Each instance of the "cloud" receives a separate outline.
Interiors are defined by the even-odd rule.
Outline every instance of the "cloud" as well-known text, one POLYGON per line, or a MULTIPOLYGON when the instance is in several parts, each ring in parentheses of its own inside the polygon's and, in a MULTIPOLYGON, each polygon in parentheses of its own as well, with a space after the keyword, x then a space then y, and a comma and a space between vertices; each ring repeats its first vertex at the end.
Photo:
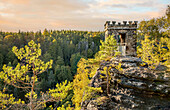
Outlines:
POLYGON ((160 16, 163 14, 165 9, 168 2, 162 2, 162 0, 125 0, 0 0, 0 29, 7 31, 18 31, 19 29, 25 31, 34 31, 43 30, 44 28, 51 29, 66 29, 89 30, 104 30, 103 26, 106 20, 114 20, 118 21, 127 20, 139 20, 147 19, 160 16))
POLYGON ((29 2, 29 0, 1 0, 2 3, 15 4, 28 4, 29 2))

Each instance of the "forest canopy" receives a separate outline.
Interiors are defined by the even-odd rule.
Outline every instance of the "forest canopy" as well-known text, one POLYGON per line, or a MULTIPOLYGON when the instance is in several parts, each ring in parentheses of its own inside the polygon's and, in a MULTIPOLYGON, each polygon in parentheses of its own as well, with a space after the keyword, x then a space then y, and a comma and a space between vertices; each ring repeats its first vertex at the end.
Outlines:
MULTIPOLYGON (((23 31, 15 32, 0 32, 0 102, 0 109, 13 109, 17 107, 19 109, 28 109, 32 110, 37 109, 41 109, 43 108, 47 110, 51 109, 66 110, 76 109, 79 110, 81 109, 81 102, 91 98, 96 97, 95 93, 103 92, 101 88, 97 88, 89 87, 90 82, 101 62, 109 60, 114 57, 120 55, 119 53, 115 52, 117 48, 116 41, 113 36, 109 36, 104 42, 104 32, 91 32, 85 31, 63 30, 60 31, 56 30, 49 30, 45 29, 42 33, 41 31, 35 32, 21 32, 23 31)), ((145 21, 141 21, 139 24, 137 36, 138 40, 138 47, 137 51, 140 58, 147 63, 149 67, 154 68, 161 64, 168 66, 170 65, 170 6, 168 6, 165 16, 159 18, 155 18, 145 21)), ((103 73, 107 79, 107 88, 109 85, 109 67, 103 69, 103 73)), ((119 65, 115 68, 121 69, 121 65, 119 65)), ((108 95, 110 90, 107 90, 108 95)))

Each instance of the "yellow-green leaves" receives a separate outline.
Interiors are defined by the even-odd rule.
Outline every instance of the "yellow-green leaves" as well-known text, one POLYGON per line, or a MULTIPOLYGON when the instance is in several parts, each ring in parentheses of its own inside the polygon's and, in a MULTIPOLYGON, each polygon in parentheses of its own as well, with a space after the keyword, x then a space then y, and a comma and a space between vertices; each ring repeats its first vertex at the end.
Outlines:
MULTIPOLYGON (((33 90, 32 96, 33 94, 33 99, 36 100, 37 99, 37 95, 33 90)), ((30 98, 31 92, 30 92, 26 94, 25 97, 30 98)))
POLYGON ((72 83, 68 82, 68 84, 66 79, 65 82, 58 84, 56 84, 56 88, 54 89, 49 89, 49 93, 54 99, 58 101, 62 101, 62 99, 66 98, 67 94, 68 96, 68 91, 72 90, 72 83))
POLYGON ((18 48, 14 46, 12 50, 18 58, 19 59, 25 63, 27 63, 29 67, 30 68, 34 71, 32 72, 36 72, 36 74, 39 74, 43 72, 48 69, 52 68, 52 66, 53 60, 50 60, 50 61, 46 63, 38 58, 40 57, 38 56, 41 56, 41 53, 40 44, 36 44, 33 40, 29 42, 28 45, 27 47, 27 44, 24 48, 18 49, 18 48))
POLYGON ((96 96, 95 93, 100 92, 102 92, 101 88, 96 88, 87 86, 84 92, 83 101, 88 100, 96 96))
POLYGON ((75 79, 73 81, 73 89, 74 95, 72 101, 73 99, 73 104, 75 104, 75 108, 76 110, 80 110, 81 108, 80 104, 81 102, 89 99, 95 96, 93 95, 98 92, 102 92, 101 88, 99 88, 89 87, 88 85, 90 81, 89 77, 90 78, 92 78, 95 74, 97 70, 98 69, 101 62, 103 60, 109 59, 116 55, 120 55, 119 54, 115 54, 117 49, 117 43, 113 36, 110 36, 106 38, 105 42, 101 41, 100 51, 95 55, 95 59, 90 59, 86 60, 82 58, 78 63, 77 66, 77 74, 75 75, 75 79))
POLYGON ((100 50, 96 55, 96 57, 102 60, 108 57, 112 57, 116 55, 114 54, 118 55, 119 54, 115 52, 117 52, 117 44, 116 40, 113 35, 112 36, 108 36, 105 40, 106 41, 100 41, 101 43, 100 50))
MULTIPOLYGON (((20 88, 25 89, 29 92, 24 96, 28 98, 30 102, 28 103, 31 103, 26 105, 31 109, 37 108, 41 106, 39 105, 44 105, 45 107, 45 103, 46 99, 38 99, 37 95, 34 91, 36 86, 35 87, 37 80, 38 82, 38 75, 42 73, 48 69, 52 68, 52 66, 53 60, 49 60, 51 61, 45 63, 45 62, 39 59, 39 56, 41 56, 41 53, 40 44, 36 44, 33 40, 28 43, 28 47, 27 45, 23 48, 18 49, 18 48, 14 46, 12 50, 21 62, 15 67, 4 65, 2 69, 4 70, 0 72, 0 77, 4 82, 17 88, 20 88)), ((0 107, 1 105, 3 109, 5 107, 4 103, 7 104, 16 105, 14 104, 23 104, 23 102, 21 103, 21 100, 20 100, 16 102, 14 97, 11 95, 6 94, 2 94, 0 90, 0 107), (1 100, 2 98, 3 100, 2 102, 1 100)))
POLYGON ((145 39, 141 41, 141 47, 138 46, 138 56, 141 57, 144 62, 148 63, 149 66, 153 69, 160 64, 169 65, 170 65, 170 38, 165 38, 161 37, 159 41, 157 39, 151 40, 148 38, 151 36, 145 36, 145 39))
POLYGON ((62 107, 58 107, 57 110, 73 110, 72 106, 71 108, 69 104, 69 106, 65 108, 63 104, 62 107))
POLYGON ((0 109, 7 109, 8 108, 12 105, 18 104, 17 105, 21 104, 25 104, 25 103, 23 100, 22 102, 20 98, 17 102, 14 96, 13 98, 13 94, 6 94, 0 91, 0 109))
POLYGON ((26 65, 21 66, 19 63, 13 70, 13 67, 8 66, 4 65, 3 67, 3 71, 0 72, 0 78, 3 79, 6 83, 11 84, 12 84, 12 85, 17 83, 17 80, 24 81, 24 80, 28 81, 28 79, 26 79, 25 74, 26 76, 27 72, 29 69, 28 65, 24 66, 26 65))
POLYGON ((22 60, 25 59, 31 63, 35 60, 34 59, 39 57, 40 55, 41 57, 41 53, 40 44, 36 44, 32 39, 28 44, 28 47, 27 44, 24 48, 20 48, 18 51, 18 49, 15 45, 12 49, 12 50, 18 58, 18 59, 22 60))
POLYGON ((101 92, 101 88, 99 88, 89 87, 88 85, 90 81, 89 77, 93 75, 90 75, 95 73, 93 72, 97 70, 92 69, 93 65, 93 63, 97 63, 96 62, 92 62, 92 60, 89 60, 89 61, 82 58, 82 60, 81 58, 77 65, 78 66, 77 73, 75 76, 75 77, 73 81, 73 89, 74 95, 72 99, 73 103, 74 105, 75 103, 75 110, 80 110, 81 108, 80 104, 81 102, 89 99, 93 97, 93 95, 97 92, 101 92), (88 68, 89 67, 91 68, 88 68))
POLYGON ((120 70, 118 71, 123 71, 123 69, 121 67, 122 64, 120 62, 116 67, 116 69, 120 70))

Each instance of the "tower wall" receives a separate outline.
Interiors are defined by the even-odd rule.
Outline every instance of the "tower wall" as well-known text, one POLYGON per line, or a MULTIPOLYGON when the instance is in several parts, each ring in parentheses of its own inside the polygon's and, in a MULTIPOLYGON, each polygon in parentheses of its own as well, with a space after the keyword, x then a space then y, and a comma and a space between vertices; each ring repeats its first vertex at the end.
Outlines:
POLYGON ((132 56, 136 56, 136 42, 137 40, 136 35, 137 25, 137 21, 135 21, 131 22, 133 21, 126 22, 128 21, 123 21, 123 23, 118 22, 117 24, 116 21, 111 21, 113 22, 107 21, 106 22, 104 26, 105 26, 105 39, 110 35, 114 35, 115 39, 116 37, 117 42, 121 44, 121 45, 123 44, 119 42, 120 38, 121 35, 125 35, 126 36, 125 38, 125 42, 124 42, 126 46, 126 55, 132 56))

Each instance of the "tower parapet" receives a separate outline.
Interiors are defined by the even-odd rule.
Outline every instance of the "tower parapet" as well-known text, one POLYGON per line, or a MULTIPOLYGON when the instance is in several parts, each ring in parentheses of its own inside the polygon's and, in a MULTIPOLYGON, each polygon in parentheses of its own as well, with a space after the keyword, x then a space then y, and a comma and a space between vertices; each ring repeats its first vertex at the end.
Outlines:
POLYGON ((128 21, 123 21, 123 23, 120 22, 116 23, 116 21, 111 21, 113 22, 107 21, 106 22, 104 26, 105 26, 105 31, 111 29, 128 29, 126 30, 135 29, 136 31, 137 27, 137 22, 139 21, 132 21, 134 22, 130 21, 126 22, 128 21))
POLYGON ((114 35, 115 39, 116 39, 118 44, 119 44, 119 51, 121 51, 123 56, 124 55, 136 56, 136 35, 137 25, 138 21, 123 21, 123 23, 119 22, 118 23, 115 21, 106 21, 105 25, 104 23, 105 31, 105 39, 110 35, 114 35))

